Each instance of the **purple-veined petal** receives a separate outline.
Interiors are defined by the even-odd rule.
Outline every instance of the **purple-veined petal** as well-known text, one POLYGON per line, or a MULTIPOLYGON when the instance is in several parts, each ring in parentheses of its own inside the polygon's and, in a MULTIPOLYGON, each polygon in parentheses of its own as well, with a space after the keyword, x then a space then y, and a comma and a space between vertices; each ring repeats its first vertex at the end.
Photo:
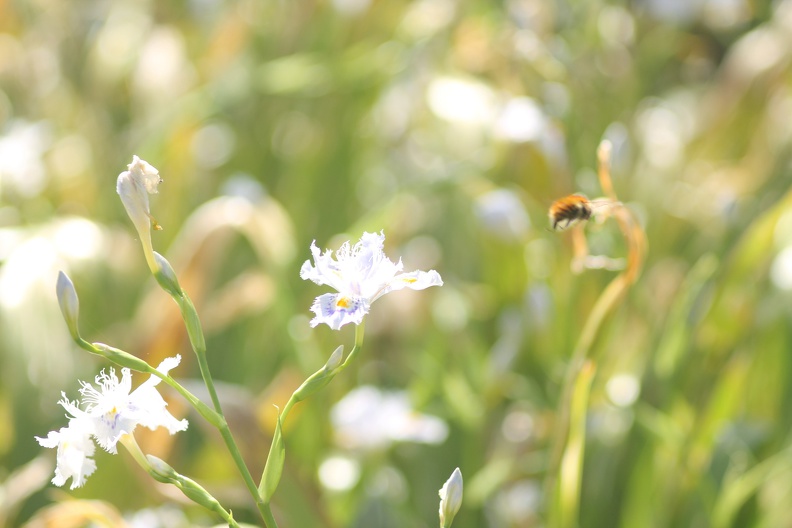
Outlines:
POLYGON ((337 330, 347 323, 352 323, 359 324, 369 309, 369 303, 365 298, 359 297, 350 297, 339 294, 325 294, 316 298, 311 308, 315 315, 310 323, 313 328, 322 323, 327 324, 331 329, 337 330))

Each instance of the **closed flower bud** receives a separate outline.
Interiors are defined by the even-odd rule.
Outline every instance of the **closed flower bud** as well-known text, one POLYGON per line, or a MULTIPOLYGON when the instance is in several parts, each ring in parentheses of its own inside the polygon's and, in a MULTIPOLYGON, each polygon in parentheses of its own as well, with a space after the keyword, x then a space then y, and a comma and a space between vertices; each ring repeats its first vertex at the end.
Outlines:
POLYGON ((166 292, 173 296, 181 296, 182 291, 175 273, 173 269, 167 260, 163 256, 156 252, 154 252, 154 256, 158 269, 154 274, 155 279, 166 292))
POLYGON ((125 208, 139 235, 147 262, 152 273, 157 273, 157 266, 154 256, 150 230, 152 224, 157 231, 161 229, 150 213, 148 195, 157 193, 157 186, 163 181, 159 176, 158 170, 148 163, 137 156, 133 156, 133 161, 128 166, 128 170, 121 173, 117 180, 117 191, 125 208))
POLYGON ((441 499, 439 512, 441 528, 447 528, 451 526, 453 519, 461 507, 463 491, 463 481, 461 471, 457 467, 438 493, 441 499))
POLYGON ((223 509, 219 502, 204 488, 196 482, 185 476, 180 475, 175 484, 188 498, 211 511, 219 513, 224 513, 223 509))
POLYGON ((178 477, 178 475, 172 467, 158 457, 151 455, 145 455, 151 469, 150 473, 152 477, 161 482, 168 483, 173 479, 178 477))
POLYGON ((295 391, 294 396, 296 401, 302 401, 327 385, 332 380, 335 375, 343 357, 343 345, 337 347, 323 368, 319 370, 312 375, 295 391))
POLYGON ((79 305, 79 301, 76 291, 72 282, 66 274, 60 271, 58 277, 56 285, 56 294, 61 311, 72 337, 76 342, 80 340, 78 327, 79 305))
POLYGON ((341 364, 343 357, 343 352, 345 346, 341 345, 335 349, 331 356, 326 363, 324 369, 330 372, 335 371, 341 364))

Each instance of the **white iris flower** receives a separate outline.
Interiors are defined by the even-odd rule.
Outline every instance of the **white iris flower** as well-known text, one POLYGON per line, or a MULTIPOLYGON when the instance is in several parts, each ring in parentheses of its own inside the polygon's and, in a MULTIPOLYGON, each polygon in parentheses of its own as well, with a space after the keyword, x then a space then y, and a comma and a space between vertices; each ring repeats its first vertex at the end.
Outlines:
POLYGON ((372 302, 389 292, 406 288, 421 290, 433 286, 440 286, 444 284, 436 270, 402 273, 403 265, 401 261, 394 263, 383 253, 384 233, 364 233, 359 242, 352 247, 348 241, 343 244, 333 260, 331 250, 326 250, 323 255, 313 242, 311 248, 314 264, 308 259, 301 268, 300 275, 302 279, 310 280, 320 285, 329 285, 339 293, 329 293, 317 297, 311 308, 315 315, 310 324, 314 327, 321 323, 325 323, 335 330, 348 323, 360 324, 370 308, 372 302))
MULTIPOLYGON (((70 422, 66 428, 50 432, 46 438, 36 438, 43 447, 58 448, 56 473, 52 483, 61 486, 67 478, 72 477, 72 489, 81 486, 85 480, 95 469, 95 464, 91 457, 95 451, 91 437, 104 449, 112 454, 117 452, 116 444, 123 435, 132 433, 138 424, 153 430, 161 426, 167 428, 171 435, 188 427, 188 420, 178 420, 166 410, 167 404, 155 388, 161 380, 153 375, 135 390, 131 391, 131 374, 129 369, 123 367, 120 381, 112 367, 107 374, 104 370, 94 379, 98 388, 81 381, 82 402, 71 402, 64 396, 59 402, 70 414, 70 422)), ((180 363, 180 355, 162 361, 157 370, 165 374, 180 363)))
POLYGON ((68 478, 72 478, 71 490, 83 485, 87 477, 91 475, 96 469, 96 464, 92 457, 96 448, 91 439, 91 430, 90 423, 72 419, 68 426, 56 431, 51 431, 46 438, 35 437, 41 446, 49 448, 57 448, 56 466, 55 473, 52 483, 58 486, 63 486, 68 478))

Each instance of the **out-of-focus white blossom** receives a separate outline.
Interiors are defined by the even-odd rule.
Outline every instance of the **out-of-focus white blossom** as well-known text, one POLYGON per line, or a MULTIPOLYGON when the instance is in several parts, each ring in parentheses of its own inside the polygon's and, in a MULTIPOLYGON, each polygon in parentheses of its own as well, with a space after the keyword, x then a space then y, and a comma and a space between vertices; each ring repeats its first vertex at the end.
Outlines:
POLYGON ((486 229, 502 239, 517 242, 523 241, 530 227, 530 221, 526 210, 520 199, 513 191, 506 189, 495 189, 477 197, 474 205, 474 209, 478 218, 486 229))
POLYGON ((638 398, 641 389, 640 380, 634 375, 625 373, 623 374, 618 374, 609 379, 606 385, 606 392, 609 398, 616 406, 625 408, 634 404, 638 398))
POLYGON ((318 473, 319 479, 323 486, 328 489, 334 491, 347 491, 356 485, 360 478, 361 471, 360 462, 355 458, 349 456, 335 455, 324 460, 319 467, 318 473))
POLYGON ((42 157, 51 143, 51 124, 45 121, 33 123, 22 120, 15 120, 10 122, 3 134, 0 134, 0 194, 5 190, 12 190, 23 197, 30 198, 38 195, 47 187, 47 171, 42 157))
POLYGON ((781 290, 792 290, 792 245, 780 251, 775 257, 771 266, 770 277, 774 285, 781 290))
POLYGON ((490 127, 498 114, 498 97, 488 85, 472 80, 448 77, 440 77, 433 80, 429 85, 427 94, 428 104, 433 113, 442 119, 461 125, 490 127))
POLYGON ((517 97, 506 101, 494 123, 494 132, 497 137, 520 143, 525 142, 540 140, 547 129, 547 119, 541 107, 530 97, 517 97))
POLYGON ((384 392, 374 386, 362 386, 350 392, 334 406, 331 412, 331 421, 334 427, 336 439, 339 445, 346 448, 366 450, 383 449, 395 442, 411 442, 431 444, 440 444, 448 437, 448 426, 443 420, 437 417, 420 413, 414 410, 405 391, 384 392))

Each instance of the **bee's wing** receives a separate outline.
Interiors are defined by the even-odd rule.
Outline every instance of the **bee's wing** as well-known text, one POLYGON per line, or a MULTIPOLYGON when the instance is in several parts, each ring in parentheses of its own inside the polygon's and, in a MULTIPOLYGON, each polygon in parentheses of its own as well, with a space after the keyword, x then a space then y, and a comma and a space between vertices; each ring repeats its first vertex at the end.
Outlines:
POLYGON ((597 198, 589 202, 591 208, 594 209, 599 208, 605 206, 609 206, 614 207, 623 205, 622 202, 615 201, 608 198, 597 198))

